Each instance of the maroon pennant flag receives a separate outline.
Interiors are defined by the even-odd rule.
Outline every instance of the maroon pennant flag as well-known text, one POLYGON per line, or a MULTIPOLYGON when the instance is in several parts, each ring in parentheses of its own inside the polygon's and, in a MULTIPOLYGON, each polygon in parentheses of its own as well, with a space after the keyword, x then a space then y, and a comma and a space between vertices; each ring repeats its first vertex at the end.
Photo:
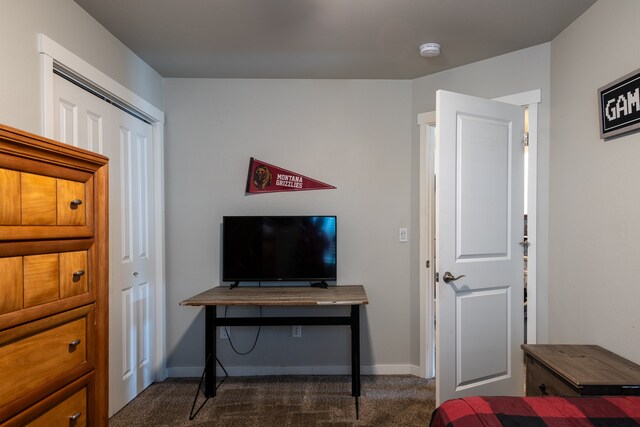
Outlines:
POLYGON ((263 162, 252 157, 250 161, 246 187, 246 193, 259 193, 312 190, 323 189, 335 189, 336 187, 313 179, 297 173, 263 162))

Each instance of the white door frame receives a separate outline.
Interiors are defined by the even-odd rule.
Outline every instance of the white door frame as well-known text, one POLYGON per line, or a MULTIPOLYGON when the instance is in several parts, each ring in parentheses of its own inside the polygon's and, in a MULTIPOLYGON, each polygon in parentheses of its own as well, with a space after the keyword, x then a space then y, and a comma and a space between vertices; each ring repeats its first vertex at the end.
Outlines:
POLYGON ((41 67, 41 103, 42 111, 41 132, 45 137, 54 138, 54 102, 53 98, 54 76, 54 68, 64 69, 83 79, 83 81, 118 100, 146 118, 151 124, 153 129, 154 155, 153 163, 154 175, 155 252, 156 256, 155 316, 155 380, 161 381, 167 378, 165 356, 166 352, 165 293, 164 248, 165 244, 164 229, 164 113, 144 99, 131 91, 42 33, 37 36, 41 67))
POLYGON ((419 246, 419 259, 420 264, 419 279, 420 283, 419 290, 420 311, 419 328, 419 370, 417 375, 424 378, 432 378, 435 374, 434 351, 435 335, 434 337, 435 313, 434 277, 435 261, 434 241, 435 233, 434 223, 435 213, 435 169, 435 134, 430 131, 435 128, 436 112, 418 114, 418 123, 420 127, 420 143, 419 154, 420 162, 419 207, 420 211, 419 218, 420 241, 419 246))
MULTIPOLYGON (((435 315, 434 278, 435 254, 432 249, 435 233, 433 226, 435 181, 433 142, 430 131, 435 125, 436 115, 434 111, 417 115, 420 128, 420 140, 419 153, 420 163, 419 204, 420 213, 419 218, 420 237, 419 250, 419 294, 420 300, 419 343, 419 363, 417 375, 424 378, 431 378, 435 375, 434 333, 435 315)), ((537 341, 537 295, 536 290, 537 282, 537 190, 538 136, 538 105, 541 101, 541 91, 539 89, 494 99, 496 101, 527 107, 529 118, 528 196, 527 200, 528 208, 527 221, 529 243, 527 265, 527 342, 534 345, 537 341)))

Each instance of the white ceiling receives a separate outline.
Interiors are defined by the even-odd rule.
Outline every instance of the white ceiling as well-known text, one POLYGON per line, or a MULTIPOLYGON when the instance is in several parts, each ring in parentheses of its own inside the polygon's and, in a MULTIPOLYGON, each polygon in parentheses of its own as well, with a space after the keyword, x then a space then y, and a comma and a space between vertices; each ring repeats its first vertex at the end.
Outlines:
POLYGON ((128 47, 164 77, 207 78, 316 78, 367 79, 411 79, 550 41, 597 0, 74 0, 128 47), (442 55, 434 58, 422 58, 417 47, 424 42, 439 42, 442 46, 442 55))

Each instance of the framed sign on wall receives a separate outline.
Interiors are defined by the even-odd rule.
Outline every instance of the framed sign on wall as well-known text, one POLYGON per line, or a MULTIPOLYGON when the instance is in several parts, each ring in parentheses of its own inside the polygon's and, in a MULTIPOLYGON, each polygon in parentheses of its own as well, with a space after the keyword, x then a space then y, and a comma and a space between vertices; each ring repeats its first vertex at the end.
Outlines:
POLYGON ((600 137, 604 139, 633 131, 640 128, 640 69, 639 69, 603 87, 598 90, 600 122, 600 137))

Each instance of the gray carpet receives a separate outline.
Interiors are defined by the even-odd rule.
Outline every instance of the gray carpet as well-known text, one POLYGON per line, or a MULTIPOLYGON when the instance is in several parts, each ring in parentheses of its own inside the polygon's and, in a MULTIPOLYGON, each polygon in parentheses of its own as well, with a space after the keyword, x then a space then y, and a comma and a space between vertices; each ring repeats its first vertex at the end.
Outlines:
MULTIPOLYGON (((359 420, 356 420, 354 399, 351 395, 351 376, 282 376, 228 377, 218 390, 216 397, 208 401, 192 422, 188 418, 199 379, 172 379, 152 385, 110 419, 109 427, 156 426, 351 426, 428 426, 435 399, 435 382, 411 376, 362 376, 359 420)), ((205 398, 200 394, 198 404, 205 398)))

